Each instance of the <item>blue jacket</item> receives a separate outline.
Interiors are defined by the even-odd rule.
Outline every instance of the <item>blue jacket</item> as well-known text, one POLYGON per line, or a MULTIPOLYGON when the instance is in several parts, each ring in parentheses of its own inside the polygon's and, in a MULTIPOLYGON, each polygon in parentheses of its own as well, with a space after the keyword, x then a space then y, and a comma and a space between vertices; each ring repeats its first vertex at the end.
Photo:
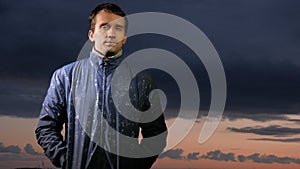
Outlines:
MULTIPOLYGON (((105 61, 95 54, 91 52, 90 57, 67 65, 55 71, 52 77, 50 86, 42 106, 39 118, 39 122, 35 132, 38 143, 43 149, 46 155, 56 167, 67 168, 89 168, 112 169, 137 169, 150 168, 155 161, 159 152, 163 150, 166 144, 167 130, 163 115, 162 114, 153 121, 145 123, 132 121, 123 116, 116 107, 113 101, 111 91, 111 79, 113 74, 117 67, 123 59, 123 56, 105 61), (143 138, 148 138, 162 134, 155 142, 155 148, 157 153, 151 156, 141 158, 127 157, 119 155, 120 152, 129 151, 139 148, 143 151, 152 151, 154 142, 146 141, 139 143, 138 139, 140 128, 143 138), (124 143, 118 134, 111 132, 110 128, 121 134, 130 137, 133 141, 124 143), (65 133, 64 138, 61 133, 64 125, 65 133), (114 148, 115 152, 111 151, 114 148)), ((156 87, 151 77, 145 73, 139 73, 130 83, 129 93, 131 104, 140 111, 144 111, 151 107, 149 101, 149 93, 156 87)), ((127 71, 130 72, 130 67, 127 71)))

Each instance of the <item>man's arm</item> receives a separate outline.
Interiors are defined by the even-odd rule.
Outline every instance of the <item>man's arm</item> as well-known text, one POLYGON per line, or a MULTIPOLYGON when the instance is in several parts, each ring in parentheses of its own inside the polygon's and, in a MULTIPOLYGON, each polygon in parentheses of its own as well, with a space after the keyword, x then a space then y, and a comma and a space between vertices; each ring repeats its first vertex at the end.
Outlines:
POLYGON ((167 133, 167 129, 163 115, 160 116, 160 117, 153 121, 149 123, 146 123, 140 124, 142 136, 143 136, 143 139, 141 140, 141 144, 140 144, 144 150, 149 152, 154 151, 155 151, 152 157, 145 158, 143 166, 145 166, 145 168, 151 168, 151 167, 156 160, 160 152, 161 153, 162 152, 166 145, 167 133), (144 138, 149 138, 151 137, 155 137, 155 139, 152 139, 148 140, 144 138), (159 152, 157 153, 155 153, 155 152, 159 152))
POLYGON ((65 106, 66 101, 65 96, 64 81, 59 77, 61 74, 61 70, 57 70, 52 76, 51 83, 44 101, 42 107, 40 114, 37 128, 35 132, 38 144, 43 148, 45 154, 52 162, 56 167, 63 167, 65 160, 66 148, 66 144, 63 139, 61 132, 63 128, 63 124, 65 123, 67 118, 66 115, 66 104, 65 106))
POLYGON ((145 73, 144 76, 142 74, 140 82, 143 82, 138 85, 140 96, 139 101, 142 111, 148 110, 152 106, 152 110, 156 112, 150 112, 142 118, 149 119, 151 119, 159 113, 161 115, 153 121, 146 123, 140 123, 141 133, 143 137, 141 141, 140 145, 144 151, 150 152, 154 156, 143 159, 143 167, 147 168, 151 168, 151 167, 156 160, 159 154, 162 152, 166 145, 167 137, 168 131, 167 133, 167 128, 161 105, 159 101, 160 99, 158 94, 152 95, 152 100, 157 100, 156 105, 150 105, 150 101, 149 96, 152 91, 157 88, 157 87, 152 77, 145 73))

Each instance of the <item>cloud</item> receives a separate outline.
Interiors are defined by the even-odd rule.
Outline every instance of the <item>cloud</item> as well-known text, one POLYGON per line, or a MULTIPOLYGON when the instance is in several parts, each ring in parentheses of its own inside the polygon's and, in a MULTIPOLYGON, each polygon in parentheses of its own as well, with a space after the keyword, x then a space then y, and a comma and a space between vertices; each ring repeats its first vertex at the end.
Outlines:
POLYGON ((248 156, 242 155, 238 155, 237 158, 239 162, 242 162, 251 161, 255 163, 261 163, 270 164, 274 163, 285 164, 295 163, 296 164, 300 164, 300 159, 298 158, 285 157, 281 157, 274 155, 267 155, 263 154, 263 155, 259 153, 255 153, 253 154, 248 156))
POLYGON ((264 141, 272 141, 279 142, 292 143, 296 143, 300 142, 300 138, 294 138, 282 139, 268 138, 250 138, 252 139, 247 139, 249 140, 264 141))
POLYGON ((14 161, 14 162, 21 161, 37 161, 44 160, 46 159, 47 161, 47 157, 45 156, 41 156, 32 158, 34 157, 32 156, 26 156, 25 154, 21 153, 19 154, 0 154, 0 162, 7 161, 11 161, 9 162, 14 161))
POLYGON ((300 160, 298 159, 287 157, 280 157, 273 155, 262 155, 258 153, 257 153, 247 156, 247 160, 250 160, 256 163, 268 163, 266 164, 277 163, 284 164, 297 163, 297 160, 300 160))
POLYGON ((202 155, 201 156, 199 152, 193 152, 186 155, 188 156, 183 156, 183 149, 177 149, 173 150, 170 150, 160 155, 159 158, 163 158, 168 157, 175 160, 199 160, 203 159, 219 161, 232 162, 238 162, 242 163, 244 162, 251 161, 255 163, 261 163, 270 164, 274 163, 283 164, 292 164, 290 163, 300 164, 300 158, 284 157, 280 157, 272 154, 268 155, 264 154, 256 153, 249 155, 234 155, 236 154, 231 152, 227 153, 223 152, 220 150, 216 150, 207 152, 207 153, 202 155))
POLYGON ((233 132, 244 133, 251 133, 259 135, 263 135, 280 136, 288 136, 295 135, 300 133, 300 128, 294 128, 282 127, 278 125, 270 125, 272 126, 264 127, 259 126, 251 127, 238 128, 228 127, 227 129, 233 132))
POLYGON ((159 158, 164 158, 169 157, 167 158, 181 160, 185 158, 186 157, 182 156, 184 150, 182 149, 176 149, 172 150, 173 149, 169 150, 161 154, 160 154, 159 158))
MULTIPOLYGON (((299 64, 300 25, 298 21, 300 2, 296 1, 282 1, 278 0, 262 2, 258 0, 238 2, 231 0, 227 4, 222 1, 192 0, 187 3, 166 1, 142 2, 135 0, 128 2, 113 1, 118 4, 129 14, 148 11, 156 11, 174 14, 187 20, 199 27, 209 38, 219 53, 227 77, 228 97, 224 116, 232 120, 242 118, 264 121, 283 119, 285 114, 299 114, 299 97, 300 91, 298 90, 300 73, 299 64), (195 10, 199 11, 196 18, 194 13, 195 10)), ((82 46, 87 39, 88 23, 88 16, 90 12, 99 2, 83 2, 60 1, 56 0, 41 2, 34 0, 35 4, 18 1, 2 0, 0 7, 0 14, 2 26, 0 30, 0 49, 2 57, 0 64, 0 80, 9 78, 16 79, 30 79, 36 83, 42 81, 48 84, 49 79, 53 71, 59 67, 75 60, 82 46)), ((162 37, 149 41, 145 39, 147 35, 143 35, 139 38, 131 37, 126 45, 126 50, 130 52, 144 48, 151 47, 163 48, 179 55, 191 66, 199 85, 201 96, 201 109, 209 109, 211 89, 204 65, 199 61, 195 61, 196 56, 188 47, 173 39, 162 37)), ((0 114, 22 117, 37 117, 38 113, 32 113, 38 111, 40 104, 25 100, 32 96, 40 101, 47 89, 44 84, 41 93, 26 92, 30 83, 20 83, 16 80, 11 80, 9 85, 20 85, 19 89, 23 92, 19 95, 13 95, 14 89, 5 87, 6 94, 0 93, 1 106, 0 114)), ((174 100, 172 106, 179 106, 174 100)), ((169 98, 175 98, 172 94, 169 98)))
MULTIPOLYGON (((251 107, 243 112, 230 112, 232 111, 226 112, 224 114, 224 118, 231 120, 242 119, 249 119, 254 121, 265 122, 275 120, 280 120, 289 121, 289 119, 287 115, 291 113, 274 112, 272 113, 267 113, 267 111, 255 110, 251 111, 251 107)), ((296 113, 292 113, 290 114, 294 114, 296 113)))
POLYGON ((26 144, 25 148, 24 146, 24 150, 27 154, 34 155, 41 155, 41 153, 36 152, 33 148, 31 144, 26 144))
POLYGON ((201 157, 198 157, 200 153, 198 152, 192 152, 194 153, 190 153, 187 155, 187 159, 190 160, 197 160, 201 157))
POLYGON ((245 162, 247 158, 243 155, 238 155, 237 158, 239 162, 245 162))
POLYGON ((20 154, 21 150, 19 147, 19 146, 14 145, 4 146, 3 143, 0 142, 0 153, 9 153, 16 154, 20 154))
POLYGON ((216 151, 211 151, 207 153, 206 154, 201 156, 201 158, 206 159, 214 160, 219 161, 231 161, 235 162, 236 161, 234 153, 223 153, 219 150, 214 150, 216 151))
POLYGON ((1 15, 3 25, 0 29, 0 34, 3 39, 0 42, 0 49, 3 56, 1 67, 1 77, 21 76, 30 77, 42 77, 52 72, 56 68, 62 64, 70 61, 76 57, 76 51, 74 47, 78 47, 79 49, 83 42, 82 39, 85 35, 79 31, 85 27, 77 27, 77 29, 71 29, 71 27, 76 27, 84 21, 79 18, 86 13, 82 7, 79 15, 77 11, 68 11, 70 21, 62 17, 66 14, 65 6, 74 7, 80 9, 80 4, 76 3, 60 2, 60 6, 57 6, 57 1, 42 3, 35 1, 35 3, 13 2, 5 1, 6 10, 1 15), (77 16, 77 22, 71 21, 77 16), (8 35, 11 32, 15 32, 13 36, 8 35), (19 11, 19 15, 15 15, 15 11, 19 11), (68 39, 72 41, 71 43, 67 43, 68 39), (22 29, 22 31, 18 30, 17 26, 22 29), (63 29, 69 29, 69 31, 63 31, 63 29), (61 25, 64 25, 62 30, 61 25))
POLYGON ((6 161, 15 160, 19 160, 23 157, 22 156, 21 154, 0 154, 0 161, 6 161))
POLYGON ((20 79, 13 78, 9 79, 3 79, 0 84, 1 91, 0 94, 0 115, 12 116, 15 117, 34 118, 38 117, 41 108, 42 102, 47 91, 48 83, 41 81, 37 81, 30 79, 20 79))
POLYGON ((298 125, 300 123, 300 119, 288 119, 288 121, 297 123, 298 125))

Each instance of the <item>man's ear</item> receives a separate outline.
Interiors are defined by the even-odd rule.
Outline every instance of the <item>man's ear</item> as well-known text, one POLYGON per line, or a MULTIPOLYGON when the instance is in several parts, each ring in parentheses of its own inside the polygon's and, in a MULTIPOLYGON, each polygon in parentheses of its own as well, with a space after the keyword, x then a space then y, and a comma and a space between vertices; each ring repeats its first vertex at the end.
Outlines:
POLYGON ((125 44, 127 40, 127 36, 124 36, 123 40, 122 41, 123 46, 125 44))
POLYGON ((94 32, 91 30, 88 31, 88 36, 91 42, 94 42, 94 32))

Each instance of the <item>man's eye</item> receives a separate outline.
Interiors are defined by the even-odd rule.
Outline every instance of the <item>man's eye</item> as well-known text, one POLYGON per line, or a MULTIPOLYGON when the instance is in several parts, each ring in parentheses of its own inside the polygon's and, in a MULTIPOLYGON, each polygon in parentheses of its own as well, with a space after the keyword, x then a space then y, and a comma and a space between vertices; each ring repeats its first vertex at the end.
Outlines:
POLYGON ((111 29, 110 28, 110 26, 108 25, 104 25, 103 24, 102 29, 107 30, 111 29))
POLYGON ((123 30, 123 27, 121 26, 116 26, 116 30, 121 31, 123 30))

